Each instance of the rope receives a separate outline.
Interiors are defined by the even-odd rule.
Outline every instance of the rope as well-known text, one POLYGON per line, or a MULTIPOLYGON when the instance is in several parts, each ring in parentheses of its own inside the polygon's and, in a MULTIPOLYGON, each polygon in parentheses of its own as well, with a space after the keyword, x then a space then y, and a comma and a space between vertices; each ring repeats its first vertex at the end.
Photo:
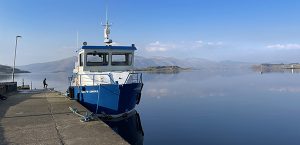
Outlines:
POLYGON ((94 120, 93 114, 91 113, 90 115, 87 111, 85 115, 81 115, 79 112, 77 108, 75 108, 69 107, 70 111, 71 111, 78 116, 81 117, 81 121, 84 122, 88 122, 92 120, 94 120))

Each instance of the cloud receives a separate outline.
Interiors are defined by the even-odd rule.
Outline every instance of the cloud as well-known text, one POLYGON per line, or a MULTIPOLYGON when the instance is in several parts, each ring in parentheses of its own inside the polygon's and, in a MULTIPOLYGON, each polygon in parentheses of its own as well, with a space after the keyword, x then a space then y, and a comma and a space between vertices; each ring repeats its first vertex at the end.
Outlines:
POLYGON ((173 43, 163 43, 159 41, 154 42, 147 45, 146 44, 145 50, 149 52, 164 52, 176 49, 178 50, 181 49, 188 50, 192 50, 202 48, 212 49, 213 48, 219 48, 224 46, 224 43, 220 41, 218 42, 207 42, 200 40, 196 41, 185 41, 173 43))
POLYGON ((147 50, 145 51, 152 52, 163 52, 167 51, 176 47, 174 44, 160 43, 162 42, 157 41, 156 42, 148 44, 145 49, 147 50))
POLYGON ((216 42, 207 42, 200 40, 193 42, 192 45, 193 48, 219 48, 219 47, 224 45, 224 43, 220 41, 216 42))
POLYGON ((122 44, 118 42, 112 42, 111 45, 116 46, 122 46, 122 44))
POLYGON ((287 50, 296 49, 300 49, 300 44, 293 43, 295 44, 279 44, 269 45, 265 47, 269 48, 282 49, 287 50))

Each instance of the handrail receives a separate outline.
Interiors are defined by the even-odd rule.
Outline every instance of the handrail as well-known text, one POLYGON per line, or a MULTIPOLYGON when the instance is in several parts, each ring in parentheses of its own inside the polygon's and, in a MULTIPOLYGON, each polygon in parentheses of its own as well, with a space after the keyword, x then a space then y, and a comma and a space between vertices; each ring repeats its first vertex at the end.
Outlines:
POLYGON ((136 83, 142 83, 142 73, 138 73, 132 72, 134 73, 129 73, 129 74, 126 79, 125 82, 125 84, 127 84, 129 80, 130 77, 134 75, 136 75, 136 79, 132 79, 136 81, 136 83))
MULTIPOLYGON (((106 74, 81 74, 71 75, 73 76, 69 77, 70 85, 72 81, 74 84, 75 79, 73 78, 78 78, 78 85, 81 86, 82 84, 82 77, 85 76, 92 76, 92 83, 94 87, 96 84, 95 79, 97 78, 94 76, 108 76, 109 78, 110 83, 113 84, 117 84, 117 82, 115 82, 111 73, 106 73, 108 74, 104 73, 106 74)), ((124 83, 124 84, 128 84, 129 80, 130 80, 135 83, 141 83, 143 82, 142 77, 142 73, 130 72, 132 73, 129 73, 124 83), (133 79, 130 79, 131 78, 133 79)))
POLYGON ((111 83, 114 84, 115 84, 115 80, 114 82, 113 78, 110 73, 106 74, 77 74, 74 76, 72 75, 70 78, 70 82, 72 82, 73 81, 74 83, 74 78, 77 78, 75 77, 79 76, 78 80, 79 82, 80 87, 82 84, 82 76, 92 76, 92 78, 91 78, 93 82, 93 86, 95 86, 95 76, 108 76, 111 83))

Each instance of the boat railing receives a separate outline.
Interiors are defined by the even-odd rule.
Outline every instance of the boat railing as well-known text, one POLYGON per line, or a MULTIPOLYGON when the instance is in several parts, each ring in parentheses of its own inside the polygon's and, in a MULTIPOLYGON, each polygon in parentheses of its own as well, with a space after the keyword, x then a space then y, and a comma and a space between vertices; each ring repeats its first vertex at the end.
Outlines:
MULTIPOLYGON (((112 84, 116 84, 119 82, 115 82, 113 78, 112 74, 108 73, 109 74, 80 74, 72 75, 69 79, 70 87, 72 83, 76 84, 78 86, 82 86, 83 82, 82 83, 82 79, 84 76, 88 76, 92 81, 92 85, 94 86, 99 84, 96 83, 96 77, 101 76, 105 76, 109 78, 109 82, 108 83, 112 84)), ((141 83, 143 82, 142 77, 142 73, 129 73, 126 79, 124 84, 137 83, 141 83)))
POLYGON ((129 74, 126 79, 125 84, 136 83, 142 83, 143 82, 142 77, 142 73, 136 73, 132 72, 134 73, 129 73, 129 74))
POLYGON ((91 77, 92 81, 92 85, 94 86, 99 84, 96 84, 95 78, 98 76, 107 76, 109 79, 109 83, 114 84, 116 84, 116 82, 114 82, 112 75, 108 73, 109 74, 76 74, 74 77, 73 74, 70 78, 69 76, 70 85, 72 81, 74 83, 78 86, 78 85, 81 86, 82 86, 83 82, 82 84, 82 77, 86 76, 91 77), (79 79, 76 79, 77 78, 79 79))

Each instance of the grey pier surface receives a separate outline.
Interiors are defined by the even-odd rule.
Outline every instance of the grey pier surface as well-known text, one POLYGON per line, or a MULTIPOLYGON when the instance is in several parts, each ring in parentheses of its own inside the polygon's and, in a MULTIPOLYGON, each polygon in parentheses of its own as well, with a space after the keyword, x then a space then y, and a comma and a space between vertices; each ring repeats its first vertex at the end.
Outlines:
POLYGON ((117 134, 107 125, 105 123, 98 119, 94 121, 86 122, 81 122, 79 117, 69 110, 69 106, 77 108, 82 114, 88 110, 82 106, 77 102, 64 97, 60 93, 53 91, 40 90, 38 91, 31 91, 12 93, 7 95, 7 100, 0 100, 0 144, 42 144, 57 145, 55 144, 78 145, 108 145, 129 144, 117 134))

